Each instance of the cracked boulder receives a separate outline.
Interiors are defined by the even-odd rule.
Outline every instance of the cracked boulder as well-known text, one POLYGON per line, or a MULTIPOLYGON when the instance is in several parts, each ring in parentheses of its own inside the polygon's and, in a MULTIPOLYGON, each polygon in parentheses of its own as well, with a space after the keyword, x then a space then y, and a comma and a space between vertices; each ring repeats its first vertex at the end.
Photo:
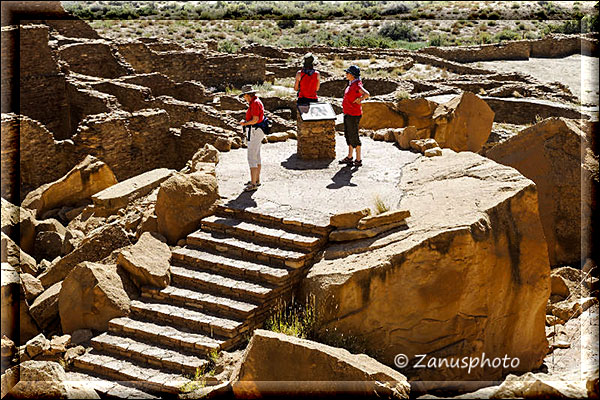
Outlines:
POLYGON ((410 364, 399 372, 415 379, 433 381, 496 380, 511 371, 529 371, 540 366, 548 349, 545 331, 546 304, 550 294, 550 272, 546 242, 537 207, 537 194, 535 184, 515 170, 470 152, 457 153, 443 148, 443 157, 421 158, 403 167, 398 190, 404 194, 397 208, 410 211, 406 229, 391 231, 372 238, 331 245, 325 250, 323 259, 313 265, 302 285, 300 297, 314 296, 318 324, 316 332, 324 341, 351 336, 364 352, 376 355, 377 360, 392 367, 397 354, 407 355, 410 364), (469 371, 443 365, 438 368, 414 368, 420 354, 444 358, 481 357, 482 353, 491 358, 509 356, 519 358, 519 365, 478 368, 469 371))

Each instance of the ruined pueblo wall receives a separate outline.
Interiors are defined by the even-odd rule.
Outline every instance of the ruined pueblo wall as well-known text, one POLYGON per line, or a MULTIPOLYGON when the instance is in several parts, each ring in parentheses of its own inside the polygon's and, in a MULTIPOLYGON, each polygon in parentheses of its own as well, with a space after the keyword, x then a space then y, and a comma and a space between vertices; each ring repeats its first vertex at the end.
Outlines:
POLYGON ((20 93, 20 110, 13 110, 41 122, 54 134, 56 139, 65 139, 70 137, 70 119, 65 76, 59 71, 48 44, 48 27, 41 25, 27 25, 19 28, 19 55, 20 63, 19 67, 20 79, 19 85, 20 93))
POLYGON ((134 68, 137 73, 145 73, 160 72, 177 82, 198 80, 208 87, 225 87, 229 85, 238 87, 244 84, 263 82, 266 77, 266 59, 262 57, 253 55, 226 55, 220 54, 208 55, 204 52, 182 51, 155 52, 142 43, 138 42, 122 43, 117 44, 120 53, 129 64, 134 68))
POLYGON ((560 58, 582 53, 591 54, 597 46, 597 39, 582 37, 578 35, 550 35, 542 39, 534 40, 525 40, 477 46, 447 47, 429 47, 419 50, 419 52, 432 55, 453 61, 466 63, 471 62, 501 60, 526 60, 530 57, 549 58, 560 58))

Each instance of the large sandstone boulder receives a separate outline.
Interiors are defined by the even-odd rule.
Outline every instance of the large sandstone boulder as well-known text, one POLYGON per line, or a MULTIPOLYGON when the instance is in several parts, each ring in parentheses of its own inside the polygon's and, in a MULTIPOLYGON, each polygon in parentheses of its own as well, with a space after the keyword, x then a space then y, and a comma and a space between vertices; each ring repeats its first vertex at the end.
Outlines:
POLYGON ((113 214, 126 207, 135 200, 150 193, 172 174, 175 171, 167 168, 158 168, 135 176, 111 186, 93 195, 92 198, 94 205, 94 214, 97 216, 107 216, 113 214))
POLYGON ((363 114, 360 121, 359 126, 362 129, 367 129, 376 130, 388 128, 400 128, 408 126, 406 118, 395 109, 395 105, 389 102, 373 101, 368 101, 363 103, 362 104, 363 114))
POLYGON ((328 246, 322 259, 312 267, 302 285, 300 297, 315 296, 319 335, 338 335, 350 336, 365 346, 365 351, 378 355, 378 360, 393 367, 396 355, 405 354, 413 367, 419 354, 444 357, 503 357, 507 354, 520 360, 519 365, 505 368, 480 368, 471 370, 451 368, 405 368, 402 373, 427 381, 494 380, 511 370, 528 371, 540 366, 548 348, 545 333, 545 311, 550 292, 550 272, 547 249, 538 211, 535 184, 517 171, 470 152, 457 153, 445 148, 443 157, 421 158, 403 168, 399 189, 404 195, 397 208, 410 211, 406 229, 369 239, 328 246))
POLYGON ((494 118, 494 113, 484 100, 481 99, 476 95, 470 92, 464 92, 464 93, 437 107, 432 117, 435 122, 435 132, 433 138, 443 147, 449 148, 455 151, 469 151, 476 152, 480 151, 490 135, 494 118))
POLYGON ((86 386, 67 381, 67 376, 63 368, 59 363, 48 361, 35 361, 31 360, 20 363, 20 381, 10 390, 10 395, 15 398, 24 399, 100 399, 97 393, 88 386, 86 386))
POLYGON ((588 255, 589 249, 581 247, 582 237, 588 237, 590 227, 587 222, 582 225, 581 221, 588 221, 591 211, 591 198, 582 195, 582 182, 590 182, 590 173, 582 166, 582 150, 585 145, 585 135, 575 121, 561 118, 550 118, 522 131, 517 135, 495 146, 486 152, 486 156, 500 163, 511 166, 536 183, 538 194, 539 213, 547 242, 551 265, 577 264, 588 255))
POLYGON ((106 332, 108 326, 108 321, 113 318, 128 315, 130 306, 130 300, 125 291, 121 279, 117 273, 116 265, 106 265, 89 262, 83 262, 75 267, 64 280, 61 288, 58 304, 63 332, 72 334, 75 330, 88 328, 106 332))
POLYGON ((236 398, 260 398, 271 395, 320 396, 342 394, 369 397, 376 397, 401 399, 409 396, 410 386, 403 375, 392 369, 363 354, 352 354, 346 350, 325 345, 317 342, 263 330, 256 330, 240 363, 232 375, 232 386, 236 398))
POLYGON ((166 237, 169 243, 173 244, 198 228, 201 219, 212 213, 211 208, 219 197, 217 179, 209 174, 197 172, 189 174, 176 173, 167 180, 161 184, 156 203, 155 212, 158 219, 158 229, 161 234, 166 237))
POLYGON ((169 246, 158 239, 150 232, 142 233, 140 238, 136 244, 121 251, 118 257, 118 265, 122 266, 130 275, 135 284, 139 287, 146 285, 163 288, 169 285, 170 281, 170 264, 171 252, 169 246))
POLYGON ((64 279, 73 268, 79 263, 85 261, 99 261, 108 256, 115 250, 130 245, 131 243, 126 233, 121 226, 116 223, 112 223, 101 227, 94 230, 84 238, 76 249, 50 266, 47 270, 38 277, 45 288, 64 279))
POLYGON ((37 325, 42 329, 47 328, 58 316, 58 303, 60 291, 62 286, 62 282, 57 282, 44 291, 44 292, 37 297, 30 307, 30 312, 37 325))
POLYGON ((419 132, 430 132, 434 127, 434 122, 432 117, 438 105, 437 103, 423 98, 417 98, 413 99, 402 99, 396 103, 395 108, 399 113, 405 116, 406 126, 414 126, 419 132))
POLYGON ((7 263, 20 273, 22 272, 34 275, 38 275, 38 267, 35 259, 26 253, 12 240, 3 232, 1 234, 1 262, 7 263))
POLYGON ((56 181, 43 185, 28 194, 22 204, 22 207, 34 210, 39 215, 43 214, 45 211, 65 205, 76 204, 82 200, 88 199, 96 193, 112 185, 118 183, 110 167, 103 162, 94 157, 89 155, 79 164, 72 169, 64 176, 56 181))

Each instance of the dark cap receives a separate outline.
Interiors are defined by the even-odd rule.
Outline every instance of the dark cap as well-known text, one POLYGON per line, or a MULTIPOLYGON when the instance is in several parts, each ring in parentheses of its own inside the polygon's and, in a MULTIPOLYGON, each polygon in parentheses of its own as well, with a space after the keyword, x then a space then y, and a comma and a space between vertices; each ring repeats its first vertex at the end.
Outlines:
POLYGON ((344 70, 346 72, 351 74, 357 78, 360 77, 360 69, 359 67, 355 65, 351 65, 349 68, 344 70))

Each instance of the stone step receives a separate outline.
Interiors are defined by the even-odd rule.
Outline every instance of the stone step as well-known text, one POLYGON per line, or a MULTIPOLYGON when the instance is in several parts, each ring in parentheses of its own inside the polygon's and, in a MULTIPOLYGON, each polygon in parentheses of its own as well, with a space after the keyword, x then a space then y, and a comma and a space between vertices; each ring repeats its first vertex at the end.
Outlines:
POLYGON ((161 399, 159 397, 136 388, 128 381, 116 381, 111 378, 101 376, 93 372, 80 370, 82 371, 70 371, 66 372, 67 381, 76 384, 80 384, 88 388, 92 388, 103 398, 148 400, 161 399))
POLYGON ((288 230, 276 227, 271 227, 252 221, 245 221, 235 218, 219 216, 214 215, 204 218, 201 222, 201 226, 202 230, 212 232, 218 232, 255 241, 261 243, 265 243, 271 246, 280 247, 286 247, 292 249, 311 251, 320 246, 324 239, 322 236, 318 236, 311 234, 296 233, 288 230))
POLYGON ((194 354, 207 354, 212 351, 222 349, 227 343, 226 339, 222 338, 214 338, 198 333, 193 333, 170 326, 161 325, 150 322, 137 320, 127 317, 119 317, 109 321, 109 331, 118 335, 123 335, 137 338, 154 343, 168 346, 174 348, 182 348, 194 354))
POLYGON ((284 211, 279 214, 267 214, 263 212, 259 212, 246 209, 238 209, 230 207, 226 205, 218 205, 216 213, 217 215, 236 218, 245 221, 249 221, 267 224, 270 226, 287 230, 299 233, 316 234, 326 237, 333 228, 329 223, 329 216, 324 214, 310 218, 299 215, 291 215, 289 211, 284 211))
POLYGON ((171 285, 163 289, 148 287, 142 287, 142 298, 165 302, 176 305, 191 307, 203 311, 225 317, 242 320, 251 317, 254 313, 258 306, 254 304, 195 290, 171 285))
POLYGON ((299 268, 304 266, 311 253, 283 249, 262 245, 246 240, 239 238, 234 238, 223 234, 201 231, 201 230, 190 234, 187 238, 187 243, 192 246, 196 246, 202 248, 208 248, 227 255, 233 255, 248 260, 264 262, 273 265, 287 266, 293 268, 299 268))
POLYGON ((273 267, 264 264, 227 257, 220 254, 214 254, 198 249, 187 247, 177 249, 172 252, 172 260, 180 261, 192 267, 196 267, 236 278, 268 283, 276 285, 283 284, 289 277, 291 270, 285 267, 273 267))
POLYGON ((171 279, 174 284, 181 287, 186 287, 197 288, 220 296, 224 296, 251 302, 259 303, 268 298, 273 288, 242 280, 231 278, 210 272, 195 270, 177 265, 171 265, 171 279))
POLYGON ((157 369, 141 366, 131 361, 117 357, 99 353, 93 350, 74 359, 74 366, 80 369, 97 373, 122 381, 134 381, 136 386, 148 391, 155 392, 171 393, 175 394, 179 393, 181 386, 191 381, 190 380, 178 374, 174 374, 163 372, 157 369))
POLYGON ((121 357, 138 361, 141 365, 146 365, 163 370, 167 369, 177 373, 194 375, 198 369, 200 371, 208 365, 208 361, 195 356, 184 354, 165 347, 159 347, 136 340, 132 338, 120 336, 105 332, 91 340, 92 347, 100 352, 111 354, 115 354, 121 357))
POLYGON ((182 327, 195 331, 199 331, 212 336, 216 335, 231 338, 240 333, 242 329, 242 322, 214 316, 190 309, 167 304, 144 302, 134 299, 131 303, 131 314, 139 319, 149 320, 182 327))

